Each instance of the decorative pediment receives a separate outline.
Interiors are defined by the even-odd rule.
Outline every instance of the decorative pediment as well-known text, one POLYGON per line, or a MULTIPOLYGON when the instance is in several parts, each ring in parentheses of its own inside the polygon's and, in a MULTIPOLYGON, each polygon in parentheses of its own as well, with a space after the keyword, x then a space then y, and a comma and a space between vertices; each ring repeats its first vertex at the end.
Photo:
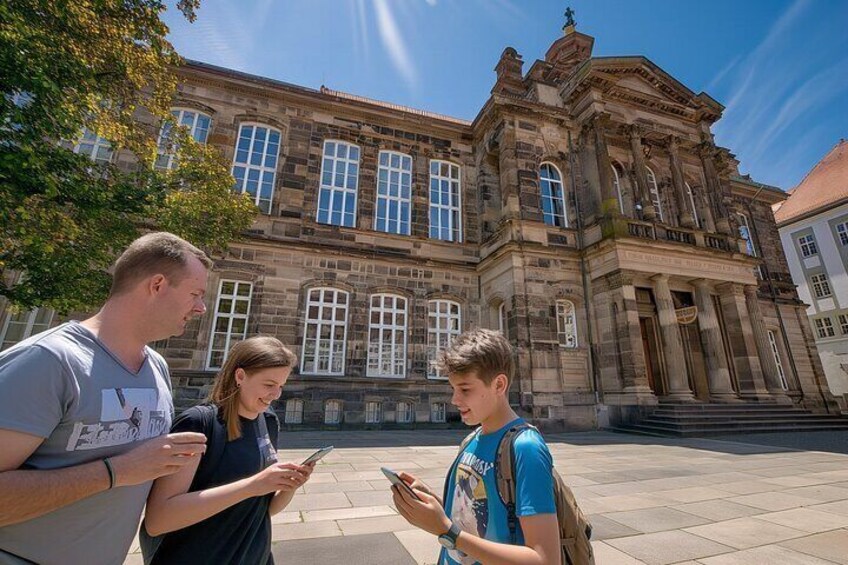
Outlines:
POLYGON ((703 119, 712 122, 720 117, 724 107, 704 93, 696 94, 646 58, 642 57, 607 57, 591 59, 586 66, 572 76, 560 91, 566 103, 576 101, 587 90, 591 88, 600 91, 605 99, 622 101, 649 108, 658 112, 699 121, 703 119))

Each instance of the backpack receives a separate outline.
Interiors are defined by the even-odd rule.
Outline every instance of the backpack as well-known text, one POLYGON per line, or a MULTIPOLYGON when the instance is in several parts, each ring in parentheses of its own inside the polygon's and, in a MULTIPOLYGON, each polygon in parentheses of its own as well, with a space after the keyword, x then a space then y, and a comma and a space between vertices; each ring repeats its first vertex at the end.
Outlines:
MULTIPOLYGON (((208 484, 214 472, 220 463, 227 440, 227 430, 225 425, 216 425, 218 414, 218 406, 212 403, 197 405, 201 412, 203 432, 207 439, 206 444, 207 448, 201 459, 188 491, 196 490, 196 485, 208 484)), ((156 536, 150 536, 147 531, 143 520, 139 530, 139 538, 140 548, 142 552, 144 565, 150 565, 156 552, 161 545, 164 535, 156 536)), ((258 422, 260 436, 268 435, 267 426, 267 420, 271 420, 279 431, 279 420, 274 412, 264 412, 263 417, 258 422)))
MULTIPOLYGON (((551 468, 557 519, 558 523, 563 565, 595 565, 591 542, 592 526, 579 507, 573 493, 556 470, 551 468)), ((514 426, 505 433, 498 445, 495 458, 495 473, 498 493, 507 511, 507 522, 510 534, 511 543, 516 545, 518 523, 516 513, 514 443, 517 437, 526 430, 539 430, 525 421, 514 426)), ((468 443, 481 432, 481 428, 477 428, 462 441, 458 454, 451 468, 455 468, 468 443)), ((445 484, 443 501, 446 500, 451 473, 448 473, 445 484)))

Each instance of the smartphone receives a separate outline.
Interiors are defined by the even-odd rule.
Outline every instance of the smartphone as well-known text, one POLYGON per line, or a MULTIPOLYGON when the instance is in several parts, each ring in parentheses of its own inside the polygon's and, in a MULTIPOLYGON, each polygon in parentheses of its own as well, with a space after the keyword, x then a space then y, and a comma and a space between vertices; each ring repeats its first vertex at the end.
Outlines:
POLYGON ((399 477, 397 473, 385 467, 382 467, 381 470, 386 477, 393 485, 397 485, 401 488, 406 490, 411 496, 420 501, 421 499, 408 484, 399 477))
POLYGON ((327 446, 319 449, 303 461, 301 465, 305 465, 316 462, 320 460, 332 451, 334 447, 332 446, 327 446))

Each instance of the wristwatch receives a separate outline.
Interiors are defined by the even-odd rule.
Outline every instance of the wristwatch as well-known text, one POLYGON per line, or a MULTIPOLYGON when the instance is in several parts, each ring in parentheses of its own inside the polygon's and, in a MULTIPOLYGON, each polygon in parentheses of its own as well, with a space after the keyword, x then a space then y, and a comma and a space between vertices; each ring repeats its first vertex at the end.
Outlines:
POLYGON ((438 537, 438 542, 444 547, 449 550, 454 550, 456 546, 457 539, 461 531, 459 527, 451 521, 450 529, 446 532, 438 537))

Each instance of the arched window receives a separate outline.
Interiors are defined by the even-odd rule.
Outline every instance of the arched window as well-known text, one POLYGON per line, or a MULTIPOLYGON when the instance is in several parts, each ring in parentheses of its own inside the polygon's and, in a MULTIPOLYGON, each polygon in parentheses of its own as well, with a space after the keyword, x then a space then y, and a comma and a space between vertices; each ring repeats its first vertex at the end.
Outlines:
POLYGON ((376 211, 374 229, 378 231, 406 235, 410 235, 411 193, 412 165, 412 158, 408 155, 390 151, 380 151, 379 156, 379 161, 377 185, 376 211))
POLYGON ((617 163, 612 163, 613 182, 613 186, 618 200, 621 214, 624 214, 624 207, 622 191, 621 182, 621 176, 619 172, 619 167, 617 163))
POLYGON ((658 185, 654 172, 648 167, 646 167, 647 180, 652 202, 658 218, 660 222, 664 221, 663 213, 660 196, 658 185))
POLYGON ((542 163, 539 174, 541 190, 544 223, 559 227, 568 227, 568 223, 562 179, 562 176, 557 168, 551 163, 542 163))
POLYGON ((694 221, 696 226, 702 227, 699 215, 694 192, 691 186, 686 181, 685 185, 689 201, 691 208, 694 221))
POLYGON ((428 304, 428 378, 448 378, 437 371, 433 364, 440 352, 450 346, 452 342, 461 332, 461 324, 460 305, 454 301, 446 300, 430 300, 428 304))
POLYGON ((314 288, 309 290, 306 306, 306 319, 302 352, 301 372, 307 374, 330 375, 343 375, 346 347, 346 326, 349 297, 347 292, 333 288, 314 288))
POLYGON ((557 329, 558 339, 560 346, 570 348, 576 348, 578 344, 577 337, 577 328, 574 303, 568 300, 560 300, 556 302, 557 312, 557 329))
POLYGON ((360 148, 356 145, 334 140, 327 140, 324 144, 318 206, 317 221, 321 223, 347 227, 355 227, 356 221, 356 206, 358 182, 358 172, 360 156, 360 148))
POLYGON ((235 152, 232 174, 236 181, 235 188, 237 192, 249 194, 262 213, 269 214, 272 200, 281 139, 281 133, 277 130, 261 124, 241 124, 235 152))
POLYGON ((175 125, 185 127, 193 139, 201 144, 205 144, 207 139, 211 121, 209 116, 195 110, 179 108, 172 109, 173 121, 166 121, 161 127, 158 143, 158 154, 155 164, 156 168, 167 170, 173 168, 175 164, 175 147, 171 147, 169 142, 171 130, 175 125))
POLYGON ((407 301, 404 297, 388 294, 376 294, 371 296, 370 304, 369 335, 367 365, 367 375, 375 377, 387 377, 400 378, 405 377, 406 371, 407 323, 407 301))

